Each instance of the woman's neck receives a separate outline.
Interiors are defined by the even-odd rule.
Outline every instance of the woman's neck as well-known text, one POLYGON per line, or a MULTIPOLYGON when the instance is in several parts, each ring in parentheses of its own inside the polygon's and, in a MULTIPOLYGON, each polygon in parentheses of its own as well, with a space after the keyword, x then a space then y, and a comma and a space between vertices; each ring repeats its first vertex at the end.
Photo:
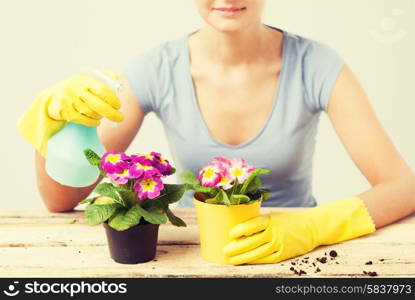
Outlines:
POLYGON ((217 62, 225 67, 239 65, 248 64, 259 59, 275 59, 277 49, 280 49, 281 37, 275 31, 262 24, 258 24, 258 26, 253 26, 245 28, 243 32, 220 32, 209 26, 202 29, 194 35, 194 44, 196 49, 203 49, 203 56, 211 62, 217 62))

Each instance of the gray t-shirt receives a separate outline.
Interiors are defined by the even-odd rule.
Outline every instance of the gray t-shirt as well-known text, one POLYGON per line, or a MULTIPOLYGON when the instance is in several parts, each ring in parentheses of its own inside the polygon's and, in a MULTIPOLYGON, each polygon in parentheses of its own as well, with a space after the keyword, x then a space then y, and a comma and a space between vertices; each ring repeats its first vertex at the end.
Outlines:
MULTIPOLYGON (((263 202, 262 206, 305 206, 309 207, 317 204, 311 189, 312 163, 317 127, 321 111, 327 111, 328 101, 335 82, 344 63, 342 59, 330 46, 275 28, 283 33, 283 42, 282 65, 277 92, 272 109, 262 130, 252 139, 241 145, 234 146, 223 144, 213 138, 204 122, 197 103, 189 62, 188 35, 176 40, 167 42, 138 57, 125 69, 125 75, 144 113, 154 112, 162 121, 178 173, 184 170, 192 170, 196 175, 200 168, 217 156, 243 158, 251 165, 271 170, 270 174, 263 176, 263 187, 271 190, 270 199, 263 202)), ((181 208, 193 206, 191 191, 188 191, 178 204, 181 208)))

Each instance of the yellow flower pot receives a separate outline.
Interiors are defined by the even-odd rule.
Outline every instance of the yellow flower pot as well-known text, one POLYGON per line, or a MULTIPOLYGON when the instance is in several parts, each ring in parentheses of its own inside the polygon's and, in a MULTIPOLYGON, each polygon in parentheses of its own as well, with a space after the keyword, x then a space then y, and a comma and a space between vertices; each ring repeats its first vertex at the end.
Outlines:
POLYGON ((210 262, 222 264, 229 264, 228 260, 223 253, 223 247, 230 241, 228 234, 231 228, 240 223, 259 215, 260 211, 261 201, 256 201, 249 204, 245 204, 228 206, 224 205, 210 204, 197 200, 197 192, 194 197, 194 201, 198 222, 200 240, 201 254, 204 259, 210 262))

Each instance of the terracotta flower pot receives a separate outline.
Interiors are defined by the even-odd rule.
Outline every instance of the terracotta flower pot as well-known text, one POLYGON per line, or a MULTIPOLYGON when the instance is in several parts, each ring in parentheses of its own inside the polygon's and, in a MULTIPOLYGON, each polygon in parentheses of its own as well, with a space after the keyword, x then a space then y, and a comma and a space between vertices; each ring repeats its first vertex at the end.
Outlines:
POLYGON ((109 226, 107 222, 103 223, 106 233, 109 248, 111 257, 115 262, 125 264, 134 264, 146 262, 154 259, 156 252, 159 224, 141 223, 123 231, 118 231, 109 226))
POLYGON ((231 228, 240 223, 259 215, 260 211, 261 201, 256 201, 249 204, 234 205, 230 206, 213 204, 209 204, 198 200, 198 192, 194 196, 194 201, 198 222, 200 238, 201 255, 206 261, 222 264, 229 264, 229 261, 223 253, 223 247, 230 241, 228 234, 231 228))

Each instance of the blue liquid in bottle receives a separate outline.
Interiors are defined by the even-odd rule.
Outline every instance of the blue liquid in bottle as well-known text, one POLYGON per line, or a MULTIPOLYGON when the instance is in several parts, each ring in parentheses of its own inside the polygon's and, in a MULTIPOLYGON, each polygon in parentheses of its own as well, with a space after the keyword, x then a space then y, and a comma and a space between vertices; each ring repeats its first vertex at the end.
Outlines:
POLYGON ((96 128, 70 122, 67 122, 66 126, 50 138, 48 143, 45 166, 47 172, 49 176, 58 182, 63 185, 74 187, 83 187, 91 185, 98 179, 99 171, 97 167, 90 165, 85 156, 83 151, 88 148, 94 150, 100 157, 105 153, 105 149, 98 137, 96 128))

